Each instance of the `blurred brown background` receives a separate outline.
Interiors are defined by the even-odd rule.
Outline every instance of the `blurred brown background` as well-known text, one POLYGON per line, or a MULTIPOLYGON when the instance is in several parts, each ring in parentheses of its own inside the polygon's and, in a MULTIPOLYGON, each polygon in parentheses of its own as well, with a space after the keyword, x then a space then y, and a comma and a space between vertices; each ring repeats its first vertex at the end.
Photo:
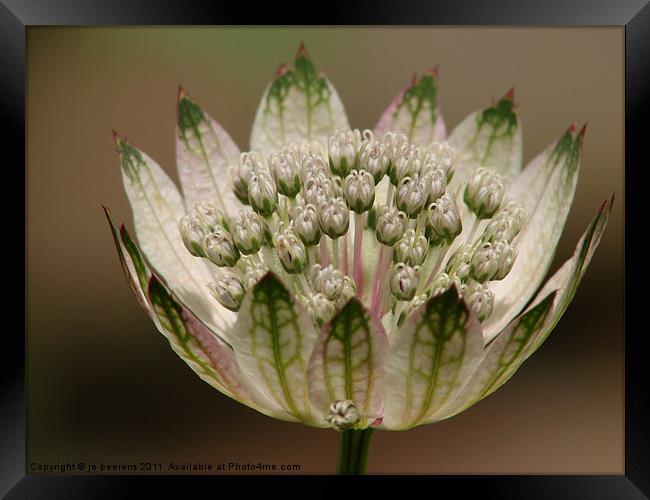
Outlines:
POLYGON ((369 128, 411 74, 440 63, 440 101, 449 130, 470 112, 501 96, 514 83, 523 126, 525 163, 575 121, 588 122, 581 178, 553 269, 572 254, 574 246, 602 200, 616 192, 617 199, 607 232, 574 302, 548 341, 501 390, 452 420, 405 432, 376 434, 368 472, 461 473, 621 473, 623 469, 623 41, 623 28, 574 29, 426 28, 288 29, 185 28, 28 28, 28 463, 89 461, 115 463, 150 461, 228 461, 302 464, 302 472, 333 472, 336 461, 337 434, 272 420, 222 396, 199 379, 174 353, 140 308, 124 280, 100 204, 109 205, 116 219, 131 223, 131 213, 123 188, 110 128, 124 134, 155 159, 176 179, 174 160, 175 99, 179 82, 246 148, 254 114, 264 88, 281 61, 289 61, 302 40, 318 66, 327 71, 345 103, 352 126, 369 128))

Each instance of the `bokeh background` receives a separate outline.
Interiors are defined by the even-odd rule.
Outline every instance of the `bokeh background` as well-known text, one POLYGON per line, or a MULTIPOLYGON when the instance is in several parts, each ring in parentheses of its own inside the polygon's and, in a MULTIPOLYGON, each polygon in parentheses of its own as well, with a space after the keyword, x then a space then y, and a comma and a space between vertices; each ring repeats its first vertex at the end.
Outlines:
POLYGON ((392 96, 416 73, 440 63, 440 101, 449 130, 474 110, 487 105, 514 85, 523 127, 525 162, 557 137, 575 120, 588 123, 580 181, 553 269, 567 258, 601 202, 616 191, 616 205, 601 245, 572 305, 550 338, 503 388, 466 412, 447 421, 404 432, 376 433, 369 465, 370 473, 622 473, 624 464, 623 435, 623 64, 624 34, 622 28, 573 29, 433 28, 272 29, 266 28, 27 28, 28 234, 28 423, 28 464, 86 461, 117 463, 188 461, 300 464, 303 472, 326 473, 335 470, 337 434, 272 420, 229 399, 205 384, 177 357, 137 304, 124 280, 100 204, 109 205, 115 217, 131 226, 131 212, 124 192, 110 128, 124 134, 159 162, 175 180, 174 157, 175 100, 179 83, 246 148, 254 114, 264 88, 281 62, 290 60, 303 40, 317 65, 328 73, 343 99, 353 127, 372 127, 392 96))

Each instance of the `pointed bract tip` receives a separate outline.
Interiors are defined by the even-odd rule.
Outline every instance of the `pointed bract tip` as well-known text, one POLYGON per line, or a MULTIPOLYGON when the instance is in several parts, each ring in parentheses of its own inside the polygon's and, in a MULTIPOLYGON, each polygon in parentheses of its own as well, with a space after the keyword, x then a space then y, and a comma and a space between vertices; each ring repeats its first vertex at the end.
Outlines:
POLYGON ((514 101, 514 86, 507 91, 503 98, 503 99, 507 99, 511 101, 514 101))
POLYGON ((416 85, 417 83, 417 73, 415 72, 413 72, 410 84, 409 83, 409 87, 412 87, 416 85))
POLYGON ((574 121, 568 128, 567 131, 567 133, 569 133, 573 135, 576 132, 577 128, 577 122, 574 121))
POLYGON ((189 96, 188 92, 184 89, 180 83, 179 83, 178 87, 178 91, 177 100, 179 102, 184 98, 185 98, 189 96))
POLYGON ((587 127, 587 122, 585 122, 583 126, 581 128, 579 132, 579 135, 582 137, 580 138, 584 137, 587 127))
POLYGON ((609 207, 611 211, 612 208, 615 200, 615 192, 613 192, 610 199, 610 203, 609 207))
POLYGON ((105 214, 109 219, 110 217, 110 211, 106 205, 102 204, 101 205, 101 206, 105 214))
POLYGON ((281 63, 276 72, 276 75, 275 73, 276 78, 282 76, 287 73, 288 69, 289 71, 289 66, 285 63, 281 63))
POLYGON ((439 71, 439 64, 434 64, 427 72, 427 74, 431 76, 435 79, 438 77, 439 71))
POLYGON ((309 58, 309 55, 305 47, 305 45, 303 41, 301 41, 300 45, 295 57, 296 59, 301 58, 309 58))

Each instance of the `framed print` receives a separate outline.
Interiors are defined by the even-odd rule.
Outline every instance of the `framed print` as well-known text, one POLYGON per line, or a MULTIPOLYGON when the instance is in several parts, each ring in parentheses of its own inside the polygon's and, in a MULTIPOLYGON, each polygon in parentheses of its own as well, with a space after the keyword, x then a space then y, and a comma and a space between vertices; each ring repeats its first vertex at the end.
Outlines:
MULTIPOLYGON (((642 1, 607 7, 598 2, 568 2, 554 10, 505 1, 488 10, 482 3, 423 5, 354 10, 350 18, 263 25, 205 5, 161 2, 156 11, 137 5, 68 2, 56 10, 44 2, 6 2, 2 11, 5 141, 25 164, 25 337, 7 334, 3 411, 3 491, 8 497, 126 495, 139 483, 184 488, 185 481, 238 480, 237 475, 330 476, 344 482, 354 475, 446 483, 462 491, 487 490, 496 498, 641 498, 650 491, 647 443, 645 338, 635 326, 637 293, 625 291, 638 279, 625 271, 636 264, 635 195, 642 143, 640 124, 647 109, 649 7, 642 1)), ((16 246, 7 239, 6 259, 16 260, 16 246)))

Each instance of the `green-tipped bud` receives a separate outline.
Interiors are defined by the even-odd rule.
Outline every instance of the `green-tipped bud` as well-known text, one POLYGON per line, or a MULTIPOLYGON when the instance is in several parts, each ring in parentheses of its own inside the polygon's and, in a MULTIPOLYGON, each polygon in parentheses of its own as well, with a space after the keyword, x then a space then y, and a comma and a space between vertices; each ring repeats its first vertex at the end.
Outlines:
POLYGON ((417 269, 403 263, 397 263, 392 266, 390 276, 390 290, 397 300, 404 301, 411 301, 415 295, 419 280, 418 278, 417 269))
POLYGON ((495 280, 503 280, 509 273, 513 266, 517 256, 517 251, 514 245, 506 241, 496 241, 494 246, 499 256, 499 267, 493 278, 495 280))
POLYGON ((292 222, 292 226, 294 231, 300 238, 306 246, 310 247, 318 244, 321 238, 321 229, 318 220, 317 212, 314 206, 308 203, 307 205, 295 207, 292 222))
POLYGON ((403 212, 394 207, 389 207, 384 205, 379 208, 377 213, 376 234, 377 240, 382 244, 388 246, 394 245, 404 234, 407 225, 408 219, 407 215, 403 212))
POLYGON ((205 253, 203 249, 203 241, 208 230, 208 229, 197 215, 191 214, 187 214, 180 219, 179 226, 179 231, 183 242, 189 252, 193 255, 199 257, 205 257, 205 253))
POLYGON ((229 222, 223 212, 217 208, 214 204, 208 201, 202 201, 194 204, 192 208, 192 213, 199 217, 203 224, 210 230, 219 225, 220 225, 229 230, 229 222))
POLYGON ((234 312, 238 311, 240 307, 245 294, 245 289, 240 279, 235 274, 228 272, 224 272, 221 277, 214 282, 208 284, 208 287, 211 293, 218 302, 226 308, 234 312))
POLYGON ((270 236, 264 220, 256 213, 248 209, 240 209, 238 216, 233 225, 233 238, 237 247, 242 254, 247 255, 253 254, 258 252, 264 242, 269 240, 270 236))
POLYGON ((290 274, 297 274, 302 272, 305 268, 308 262, 306 247, 297 235, 289 229, 285 229, 280 233, 274 236, 274 244, 281 264, 284 270, 290 274))
POLYGON ((505 241, 498 241, 493 243, 487 242, 481 244, 475 251, 472 257, 471 262, 470 274, 472 278, 480 283, 487 281, 503 279, 511 270, 516 258, 516 250, 511 244, 505 241))
POLYGON ((491 316, 494 304, 494 293, 485 286, 475 281, 471 280, 461 287, 461 294, 464 298, 467 304, 475 314, 479 321, 483 322, 491 316))
POLYGON ((370 209, 374 203, 375 195, 375 184, 374 177, 367 170, 352 170, 345 178, 342 187, 346 202, 349 208, 357 213, 362 213, 370 209))
POLYGON ((403 237, 393 246, 393 262, 403 262, 411 266, 417 266, 421 264, 426 256, 429 247, 428 242, 425 236, 420 234, 418 236, 414 230, 407 230, 403 237))
POLYGON ((432 245, 449 244, 462 232, 462 221, 458 207, 454 198, 449 192, 445 194, 429 205, 427 209, 427 216, 428 228, 430 231, 429 237, 432 245))
POLYGON ((411 218, 416 218, 418 214, 422 211, 426 204, 428 197, 428 188, 426 180, 415 174, 411 177, 405 177, 400 181, 395 194, 395 200, 397 208, 405 213, 411 218))
POLYGON ((330 166, 332 173, 341 177, 345 177, 351 170, 357 168, 359 149, 361 141, 361 134, 359 130, 351 130, 345 132, 337 131, 330 135, 328 141, 328 153, 330 166))
POLYGON ((489 219, 496 213, 499 208, 504 196, 505 190, 504 184, 500 175, 483 168, 478 168, 475 173, 467 185, 464 194, 464 200, 466 204, 478 219, 489 219))
POLYGON ((301 188, 300 166, 293 155, 287 152, 272 153, 268 159, 269 167, 275 181, 278 192, 290 198, 294 198, 299 192, 301 188))
POLYGON ((334 185, 332 181, 323 174, 319 174, 310 177, 305 180, 302 194, 304 199, 307 204, 310 204, 316 207, 333 197, 334 189, 334 185))
POLYGON ((216 226, 205 238, 203 244, 203 249, 207 258, 212 262, 219 267, 231 267, 235 265, 240 258, 240 254, 230 234, 221 226, 216 226))
POLYGON ((248 196, 248 184, 239 173, 238 167, 234 166, 230 166, 228 171, 231 181, 232 186, 232 190, 235 195, 240 202, 245 205, 249 205, 248 196))
POLYGON ((435 296, 440 295, 446 291, 451 287, 453 281, 447 273, 442 272, 435 278, 430 286, 431 296, 435 296))
POLYGON ((318 210, 318 217, 320 226, 322 231, 333 239, 341 236, 347 233, 349 226, 349 210, 343 199, 339 197, 327 200, 320 204, 318 210))
POLYGON ((489 222, 482 236, 482 240, 490 242, 501 241, 506 241, 511 242, 518 234, 522 228, 524 221, 524 211, 520 204, 513 200, 508 200, 503 202, 499 210, 489 222))
POLYGON ((375 185, 379 183, 387 172, 390 161, 390 157, 388 149, 383 143, 373 140, 365 139, 361 145, 359 159, 359 168, 367 171, 374 177, 375 185))
POLYGON ((252 175, 248 187, 248 198, 251 206, 256 212, 264 217, 268 217, 272 215, 277 206, 278 198, 276 186, 271 176, 266 172, 261 171, 252 175))

